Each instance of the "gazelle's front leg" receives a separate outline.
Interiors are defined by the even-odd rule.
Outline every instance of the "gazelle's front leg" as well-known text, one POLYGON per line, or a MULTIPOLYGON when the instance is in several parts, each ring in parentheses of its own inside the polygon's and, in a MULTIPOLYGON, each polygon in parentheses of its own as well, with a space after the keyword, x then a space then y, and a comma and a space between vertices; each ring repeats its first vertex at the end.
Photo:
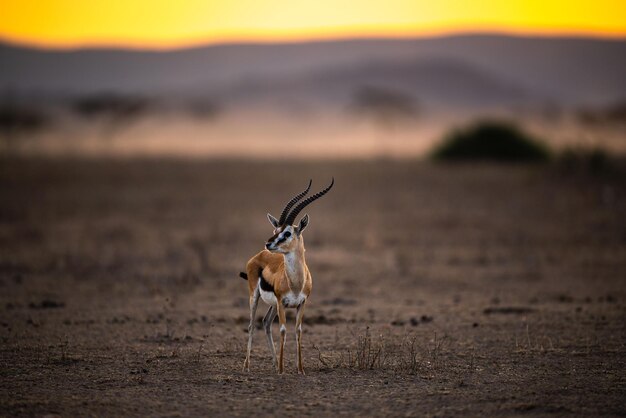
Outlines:
POLYGON ((284 372, 284 348, 286 336, 286 317, 285 308, 282 306, 281 301, 278 301, 277 307, 279 319, 280 327, 280 343, 279 364, 278 373, 281 374, 284 372))
POLYGON ((247 353, 243 368, 245 371, 249 371, 250 358, 251 352, 252 342, 255 325, 254 323, 257 309, 260 292, 258 286, 257 286, 254 291, 250 298, 249 302, 250 306, 250 322, 248 328, 248 336, 247 353))
POLYGON ((273 340, 271 327, 274 320, 277 314, 277 310, 275 306, 270 306, 270 307, 265 316, 263 320, 263 323, 267 339, 269 349, 272 356, 273 364, 278 372, 278 364, 274 345, 273 340))
POLYGON ((302 327, 302 323, 303 319, 305 302, 303 302, 297 307, 296 320, 296 330, 297 352, 297 365, 298 373, 305 374, 303 366, 302 355, 301 339, 302 327))

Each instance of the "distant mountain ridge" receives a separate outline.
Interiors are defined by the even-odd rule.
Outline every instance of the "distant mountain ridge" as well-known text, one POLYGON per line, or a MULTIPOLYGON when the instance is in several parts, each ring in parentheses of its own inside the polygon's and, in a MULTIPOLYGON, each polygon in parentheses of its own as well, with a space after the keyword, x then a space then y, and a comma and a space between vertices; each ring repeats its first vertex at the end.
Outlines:
POLYGON ((322 104, 330 102, 348 104, 354 98, 355 92, 370 88, 376 88, 436 105, 454 104, 459 105, 482 105, 516 103, 523 101, 529 96, 523 88, 495 77, 457 60, 435 58, 401 62, 389 62, 383 61, 358 63, 293 77, 251 79, 243 83, 238 83, 222 91, 215 92, 215 97, 225 100, 240 101, 249 101, 253 98, 280 101, 296 105, 301 97, 316 101, 322 104))
POLYGON ((582 38, 544 38, 495 35, 460 35, 443 37, 408 39, 364 39, 275 44, 227 44, 159 52, 107 49, 87 49, 71 51, 47 51, 0 44, 0 91, 10 91, 20 95, 31 94, 79 95, 103 92, 182 97, 216 97, 221 100, 248 101, 282 98, 321 101, 345 101, 356 88, 372 85, 398 90, 419 100, 445 104, 507 103, 531 100, 569 105, 605 104, 626 99, 626 41, 582 38))

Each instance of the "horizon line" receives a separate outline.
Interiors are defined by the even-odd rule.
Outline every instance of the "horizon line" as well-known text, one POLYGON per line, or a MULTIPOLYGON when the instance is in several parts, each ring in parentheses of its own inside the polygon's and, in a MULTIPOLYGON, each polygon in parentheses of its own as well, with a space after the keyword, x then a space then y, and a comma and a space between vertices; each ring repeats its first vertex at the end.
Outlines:
POLYGON ((456 30, 441 30, 417 33, 403 33, 399 34, 379 33, 368 33, 348 35, 331 34, 325 35, 297 35, 290 37, 266 35, 256 36, 225 37, 219 39, 181 40, 168 42, 157 45, 148 41, 142 41, 120 40, 109 42, 94 40, 88 40, 72 42, 52 43, 14 39, 0 34, 0 44, 8 45, 13 47, 33 49, 54 52, 64 52, 84 50, 117 50, 163 52, 169 52, 217 46, 238 45, 287 45, 292 44, 344 42, 364 40, 379 41, 425 40, 429 39, 461 37, 496 36, 515 38, 578 39, 617 41, 626 41, 626 33, 580 31, 534 30, 509 29, 508 29, 456 30))

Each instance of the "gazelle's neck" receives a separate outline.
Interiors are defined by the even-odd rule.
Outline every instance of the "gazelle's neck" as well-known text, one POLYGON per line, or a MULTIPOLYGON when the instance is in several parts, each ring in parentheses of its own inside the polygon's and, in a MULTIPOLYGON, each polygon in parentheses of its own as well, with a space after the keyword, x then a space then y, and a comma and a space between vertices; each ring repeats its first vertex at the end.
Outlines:
POLYGON ((303 242, 301 237, 300 242, 293 251, 284 254, 285 266, 285 270, 289 283, 290 288, 294 292, 298 292, 302 290, 304 284, 306 264, 305 263, 305 251, 303 242))

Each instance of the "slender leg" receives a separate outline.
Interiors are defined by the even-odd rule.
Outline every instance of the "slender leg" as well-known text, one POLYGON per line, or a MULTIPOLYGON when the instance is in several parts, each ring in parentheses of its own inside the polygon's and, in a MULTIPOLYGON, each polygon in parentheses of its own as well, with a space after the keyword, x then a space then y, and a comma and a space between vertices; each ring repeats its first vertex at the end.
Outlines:
POLYGON ((278 373, 282 374, 284 370, 284 349, 286 334, 286 318, 285 309, 279 301, 277 305, 277 309, 279 318, 280 328, 280 347, 279 362, 279 366, 278 373))
POLYGON ((274 345, 273 340, 271 327, 274 320, 277 314, 276 306, 270 306, 263 320, 264 327, 267 339, 269 349, 272 356, 273 363, 278 371, 278 366, 276 354, 274 345))
POLYGON ((254 291, 250 298, 249 302, 250 306, 250 321, 248 329, 248 338, 247 353, 243 368, 245 371, 249 371, 250 358, 251 352, 253 335, 255 328, 255 324, 254 324, 258 302, 259 297, 260 293, 258 286, 257 286, 254 291))
POLYGON ((304 312, 304 307, 305 303, 304 302, 297 307, 296 318, 296 329, 297 351, 297 363, 298 373, 305 374, 303 366, 302 355, 301 339, 302 327, 302 323, 304 312))

